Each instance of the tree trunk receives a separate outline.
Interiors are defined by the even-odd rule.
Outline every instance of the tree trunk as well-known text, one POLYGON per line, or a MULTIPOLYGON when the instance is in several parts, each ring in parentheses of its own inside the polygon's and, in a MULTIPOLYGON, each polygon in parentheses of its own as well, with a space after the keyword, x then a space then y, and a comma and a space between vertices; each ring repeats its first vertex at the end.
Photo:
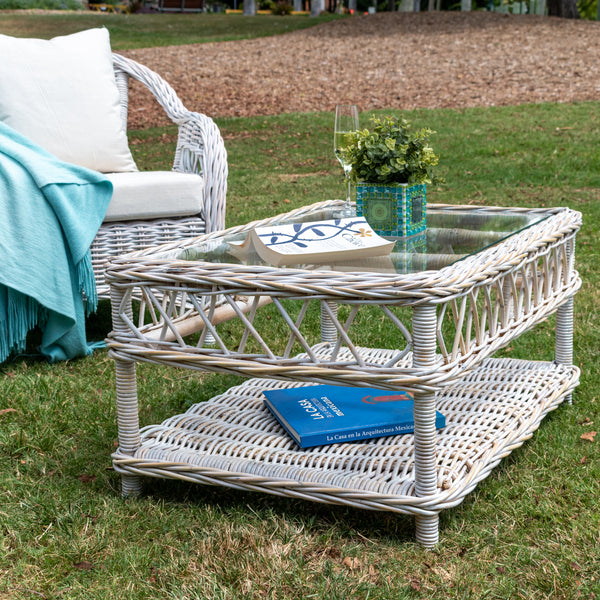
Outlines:
POLYGON ((256 4, 255 0, 243 0, 243 15, 248 16, 255 16, 256 14, 256 4))
POLYGON ((471 11, 472 9, 472 5, 471 0, 461 0, 461 11, 471 11))
POLYGON ((325 4, 324 0, 312 0, 311 3, 311 9, 310 16, 312 17, 316 17, 318 16, 325 11, 325 4))
POLYGON ((548 15, 551 16, 574 19, 578 19, 579 15, 577 7, 576 0, 547 0, 548 15))

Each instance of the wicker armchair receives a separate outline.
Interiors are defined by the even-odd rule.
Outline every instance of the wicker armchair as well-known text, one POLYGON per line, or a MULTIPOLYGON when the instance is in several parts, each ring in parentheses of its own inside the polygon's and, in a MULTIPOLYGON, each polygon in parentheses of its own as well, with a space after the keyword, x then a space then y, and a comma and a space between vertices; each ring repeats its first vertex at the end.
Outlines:
POLYGON ((192 237, 224 228, 228 166, 226 151, 218 128, 210 117, 186 109, 170 85, 154 72, 135 61, 113 53, 113 63, 117 85, 120 93, 122 117, 126 124, 127 118, 129 78, 131 77, 145 85, 149 89, 171 120, 179 126, 178 140, 172 170, 183 173, 200 173, 204 179, 204 202, 201 214, 181 217, 105 222, 101 227, 91 247, 92 259, 99 298, 109 298, 109 288, 104 279, 104 268, 108 259, 125 253, 187 237, 192 237))

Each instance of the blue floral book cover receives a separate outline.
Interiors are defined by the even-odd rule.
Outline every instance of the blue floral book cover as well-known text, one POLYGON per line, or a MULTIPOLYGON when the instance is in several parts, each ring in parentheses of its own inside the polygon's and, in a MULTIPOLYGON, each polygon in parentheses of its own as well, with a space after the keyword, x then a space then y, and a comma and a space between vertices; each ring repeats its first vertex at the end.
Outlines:
POLYGON ((231 254, 241 259, 255 253, 268 264, 278 266, 296 264, 315 264, 328 263, 335 260, 350 260, 358 258, 389 255, 394 245, 394 241, 385 239, 376 234, 364 217, 354 217, 341 219, 261 227, 251 230, 243 243, 233 242, 229 243, 231 254))
MULTIPOLYGON (((279 422, 301 448, 337 443, 357 441, 373 438, 410 433, 414 432, 413 407, 413 395, 406 391, 394 391, 371 388, 363 388, 323 385, 263 390, 265 404, 279 422)), ((436 410, 436 428, 445 427, 445 417, 436 410)))

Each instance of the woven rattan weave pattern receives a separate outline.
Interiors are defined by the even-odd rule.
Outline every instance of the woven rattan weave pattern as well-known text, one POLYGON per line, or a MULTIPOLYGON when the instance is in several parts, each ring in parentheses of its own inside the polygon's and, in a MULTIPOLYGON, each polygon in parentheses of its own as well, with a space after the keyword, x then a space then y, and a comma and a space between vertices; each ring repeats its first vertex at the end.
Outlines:
MULTIPOLYGON (((568 209, 539 210, 432 206, 431 210, 536 216, 533 225, 441 269, 405 274, 323 271, 225 263, 215 250, 205 256, 200 250, 219 247, 220 239, 246 231, 258 223, 116 258, 106 271, 111 287, 114 329, 109 338, 110 354, 116 361, 120 448, 114 456, 115 466, 123 475, 123 493, 139 493, 138 474, 175 477, 358 505, 415 514, 418 540, 428 547, 438 542, 438 511, 457 503, 507 454, 531 435, 545 414, 569 396, 578 381, 578 370, 572 366, 572 299, 581 283, 574 266, 574 239, 581 222, 580 214, 568 209), (248 391, 262 385, 290 385, 290 381, 409 389, 415 393, 415 435, 300 452, 293 449, 274 424, 266 425, 248 391), (139 432, 135 364, 141 361, 203 371, 230 372, 284 383, 251 382, 191 411, 195 413, 139 432), (492 354, 554 313, 556 317, 556 362, 496 360, 492 354), (395 340, 394 348, 367 348, 360 341, 369 320, 383 321, 395 340), (449 426, 439 434, 435 429, 435 414, 443 405, 449 426), (139 320, 133 321, 132 297, 143 297, 139 320), (230 416, 217 417, 223 403, 237 406, 230 416), (321 337, 314 325, 315 308, 322 320, 321 337), (190 431, 180 429, 182 420, 195 423, 190 431)), ((341 203, 332 200, 292 213, 298 219, 338 208, 341 203)), ((290 216, 268 220, 275 224, 290 216)))
POLYGON ((113 54, 114 71, 120 96, 122 118, 127 129, 129 78, 134 78, 150 90, 167 115, 179 128, 178 139, 172 170, 184 173, 201 173, 204 178, 204 201, 202 213, 194 216, 103 224, 91 247, 92 260, 99 298, 109 298, 109 288, 104 279, 104 266, 110 258, 134 251, 223 229, 225 222, 227 179, 228 168, 226 151, 218 128, 211 118, 203 114, 192 112, 186 109, 171 86, 150 69, 118 54, 113 54))
POLYGON ((415 493, 414 466, 414 437, 410 435, 393 436, 369 441, 328 445, 301 451, 273 418, 262 403, 262 390, 303 384, 266 379, 252 379, 207 402, 196 404, 183 414, 142 430, 140 447, 133 457, 117 452, 113 456, 115 468, 123 474, 153 474, 176 479, 184 462, 186 477, 201 483, 220 483, 240 489, 260 490, 310 499, 410 514, 432 514, 461 502, 465 495, 489 474, 498 461, 530 437, 546 414, 557 407, 578 382, 579 369, 565 366, 555 369, 552 364, 493 358, 439 395, 437 407, 446 416, 447 426, 437 434, 437 481, 435 494, 419 498, 415 493))

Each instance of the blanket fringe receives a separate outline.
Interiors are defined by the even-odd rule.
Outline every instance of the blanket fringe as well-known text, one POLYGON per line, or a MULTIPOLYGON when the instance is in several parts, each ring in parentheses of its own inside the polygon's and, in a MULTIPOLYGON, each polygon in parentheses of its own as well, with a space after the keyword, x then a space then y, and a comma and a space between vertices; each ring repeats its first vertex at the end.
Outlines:
MULTIPOLYGON (((38 325, 43 329, 48 319, 48 311, 33 298, 15 290, 1 286, 0 293, 0 312, 0 329, 6 333, 0 336, 0 363, 4 362, 12 353, 20 353, 25 351, 28 333, 38 325)), ((94 275, 91 260, 91 254, 89 250, 84 257, 75 267, 79 289, 85 294, 85 314, 89 317, 97 308, 98 300, 94 275)))
POLYGON ((96 311, 98 301, 95 278, 92 266, 91 257, 91 252, 88 250, 83 259, 75 266, 79 288, 83 291, 86 300, 85 305, 85 312, 86 316, 89 316, 96 311))
POLYGON ((6 298, 5 310, 0 317, 0 326, 7 334, 0 336, 0 362, 4 362, 12 352, 23 352, 25 349, 28 332, 39 324, 43 324, 47 318, 47 312, 36 300, 17 291, 5 288, 6 298))

